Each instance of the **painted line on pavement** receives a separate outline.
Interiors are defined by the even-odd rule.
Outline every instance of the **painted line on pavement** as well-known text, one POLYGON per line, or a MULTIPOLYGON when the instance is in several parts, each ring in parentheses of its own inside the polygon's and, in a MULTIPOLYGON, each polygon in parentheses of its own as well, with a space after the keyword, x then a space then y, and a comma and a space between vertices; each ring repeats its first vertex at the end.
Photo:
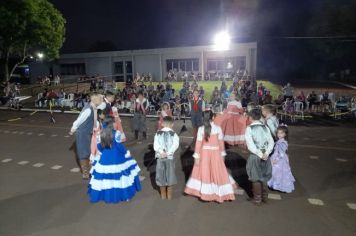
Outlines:
POLYGON ((75 173, 80 172, 80 168, 76 167, 77 168, 73 168, 69 171, 75 173))
POLYGON ((11 162, 13 159, 9 158, 5 158, 7 159, 3 159, 2 162, 5 163, 11 162))
POLYGON ((347 205, 350 209, 355 210, 356 210, 356 203, 347 203, 347 205))
POLYGON ((46 164, 42 163, 37 163, 32 166, 38 168, 43 166, 46 164))
POLYGON ((348 160, 341 158, 337 158, 334 160, 341 162, 347 162, 348 160))
POLYGON ((62 168, 62 166, 60 165, 55 165, 51 167, 51 169, 56 170, 58 170, 62 168))
POLYGON ((234 192, 235 195, 244 195, 244 190, 242 189, 235 189, 234 192))
POLYGON ((22 165, 25 165, 29 163, 29 161, 21 161, 16 164, 22 165))
POLYGON ((268 199, 278 200, 282 200, 281 195, 279 194, 275 194, 269 193, 268 195, 268 199))
POLYGON ((38 136, 44 136, 44 134, 43 133, 39 133, 38 136))
POLYGON ((315 160, 319 159, 319 156, 312 155, 308 158, 315 160))
POLYGON ((322 200, 318 199, 308 198, 308 202, 312 205, 320 206, 324 206, 324 202, 322 200))

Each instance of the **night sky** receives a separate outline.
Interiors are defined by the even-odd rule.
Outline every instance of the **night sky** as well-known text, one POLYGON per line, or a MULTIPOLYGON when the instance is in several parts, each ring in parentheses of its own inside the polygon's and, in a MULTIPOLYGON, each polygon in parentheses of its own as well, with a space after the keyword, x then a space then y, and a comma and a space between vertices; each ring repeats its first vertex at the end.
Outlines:
MULTIPOLYGON (((222 10, 220 0, 142 0, 138 1, 102 0, 50 0, 62 13, 67 20, 66 29, 66 40, 60 53, 71 53, 88 52, 91 45, 98 41, 111 41, 117 50, 127 50, 157 48, 186 46, 207 45, 212 44, 212 40, 216 32, 221 31, 224 22, 223 17, 228 14, 222 10)), ((257 72, 259 78, 275 81, 283 81, 287 78, 308 78, 317 76, 324 77, 328 72, 330 65, 324 65, 320 58, 315 57, 315 45, 311 44, 312 40, 304 39, 289 39, 285 37, 297 37, 310 36, 309 26, 318 15, 323 13, 322 9, 326 0, 224 0, 236 2, 235 8, 228 8, 227 11, 234 12, 229 29, 236 42, 258 41, 257 72), (240 2, 248 2, 248 7, 240 2)), ((338 0, 342 2, 350 2, 350 0, 338 0)))
MULTIPOLYGON (((108 0, 50 0, 62 12, 67 21, 66 28, 66 41, 62 49, 62 53, 88 51, 89 46, 96 41, 112 41, 118 49, 134 49, 164 47, 199 45, 210 44, 214 34, 221 28, 221 18, 220 1, 214 0, 181 0, 177 1, 165 0, 150 0, 130 1, 108 0)), ((296 2, 292 0, 276 1, 267 0, 257 1, 255 12, 246 17, 241 9, 236 28, 239 39, 250 40, 260 39, 264 37, 292 36, 304 34, 303 29, 309 18, 311 9, 314 8, 316 0, 305 0, 296 2), (245 22, 244 29, 238 27, 240 22, 245 22)))

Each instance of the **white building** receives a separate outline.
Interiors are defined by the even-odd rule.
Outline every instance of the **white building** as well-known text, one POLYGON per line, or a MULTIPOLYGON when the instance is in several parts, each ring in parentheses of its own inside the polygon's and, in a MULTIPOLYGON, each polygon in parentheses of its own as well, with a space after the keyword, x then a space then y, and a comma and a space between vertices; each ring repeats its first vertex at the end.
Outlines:
POLYGON ((62 81, 69 81, 85 75, 90 76, 94 76, 98 75, 118 81, 125 81, 130 78, 134 78, 135 73, 146 74, 150 73, 155 81, 159 81, 165 78, 170 70, 185 72, 205 73, 224 72, 235 72, 240 69, 247 70, 250 76, 256 76, 257 48, 257 42, 239 43, 230 45, 230 49, 225 51, 218 51, 214 50, 213 46, 200 46, 138 50, 122 51, 98 52, 86 53, 64 54, 54 63, 46 64, 50 67, 44 65, 33 65, 31 71, 31 77, 34 78, 41 75, 53 73, 61 75, 62 81))

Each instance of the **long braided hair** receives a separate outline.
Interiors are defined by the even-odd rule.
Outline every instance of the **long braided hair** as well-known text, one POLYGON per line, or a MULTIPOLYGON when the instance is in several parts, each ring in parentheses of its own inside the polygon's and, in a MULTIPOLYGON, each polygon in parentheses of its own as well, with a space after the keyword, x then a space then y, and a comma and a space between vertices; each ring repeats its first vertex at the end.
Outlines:
POLYGON ((213 118, 214 115, 212 111, 210 110, 208 110, 203 112, 203 117, 204 133, 204 137, 205 141, 208 141, 210 137, 211 131, 211 122, 213 118))

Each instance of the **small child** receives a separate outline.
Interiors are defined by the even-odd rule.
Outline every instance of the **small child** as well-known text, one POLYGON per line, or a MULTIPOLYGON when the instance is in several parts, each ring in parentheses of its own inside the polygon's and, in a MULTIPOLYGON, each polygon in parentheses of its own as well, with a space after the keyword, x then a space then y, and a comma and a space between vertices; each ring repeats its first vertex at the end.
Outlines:
POLYGON ((179 138, 177 134, 172 130, 173 126, 173 118, 169 116, 164 116, 162 124, 163 128, 157 132, 154 138, 154 149, 156 153, 155 158, 157 159, 156 172, 156 184, 160 187, 160 191, 161 199, 166 199, 171 200, 173 193, 173 185, 177 184, 177 179, 175 171, 175 167, 174 152, 178 149, 179 145, 179 138))
POLYGON ((173 117, 172 111, 171 111, 169 103, 166 102, 162 104, 160 116, 158 124, 158 130, 161 130, 163 127, 163 121, 164 117, 170 116, 168 117, 173 117))
POLYGON ((221 203, 225 201, 235 200, 234 190, 237 186, 236 183, 230 174, 229 174, 225 165, 225 158, 226 154, 225 149, 222 130, 219 126, 215 125, 213 121, 215 117, 212 111, 203 111, 203 126, 199 127, 197 137, 195 148, 195 152, 193 155, 195 163, 190 177, 186 185, 184 192, 189 195, 195 196, 204 201, 215 201, 221 203))
POLYGON ((275 115, 275 109, 273 105, 271 104, 267 104, 262 107, 262 114, 264 118, 264 122, 265 124, 269 129, 271 133, 274 140, 277 140, 276 133, 278 125, 279 127, 279 122, 277 117, 275 115))
POLYGON ((123 201, 128 201, 133 198, 137 191, 141 191, 141 186, 139 176, 140 169, 136 161, 131 156, 130 151, 127 150, 121 142, 121 134, 119 130, 114 130, 113 119, 108 117, 103 123, 103 128, 100 133, 100 138, 97 147, 100 154, 99 158, 93 162, 88 191, 90 202, 94 203, 99 201, 103 201, 106 203, 117 203, 123 201))
POLYGON ((286 125, 282 125, 277 128, 277 134, 278 140, 275 145, 273 153, 271 157, 272 167, 272 178, 268 182, 268 186, 273 189, 283 192, 290 193, 294 190, 294 184, 295 180, 291 172, 288 155, 286 153, 288 149, 288 129, 286 125))
POLYGON ((91 141, 91 145, 90 146, 91 152, 89 160, 91 165, 99 156, 100 155, 97 148, 97 143, 99 142, 100 138, 100 133, 103 128, 103 123, 106 117, 104 111, 100 109, 97 109, 97 121, 95 121, 95 126, 93 130, 91 141))

